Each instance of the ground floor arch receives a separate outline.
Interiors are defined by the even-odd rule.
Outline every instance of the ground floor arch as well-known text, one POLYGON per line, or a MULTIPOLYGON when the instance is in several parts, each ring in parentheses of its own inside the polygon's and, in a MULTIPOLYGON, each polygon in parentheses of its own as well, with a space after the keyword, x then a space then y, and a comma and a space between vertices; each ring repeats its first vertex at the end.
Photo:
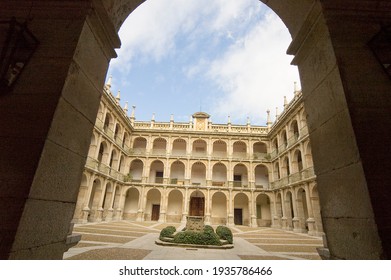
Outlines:
POLYGON ((169 192, 167 205, 166 218, 166 222, 176 222, 178 223, 182 221, 183 205, 183 195, 181 191, 177 190, 173 190, 169 192))
POLYGON ((259 194, 256 199, 256 212, 257 226, 266 227, 270 227, 272 224, 272 215, 271 202, 269 196, 265 194, 259 194))
POLYGON ((103 184, 100 179, 95 179, 93 182, 91 191, 90 192, 89 199, 86 211, 88 211, 88 215, 87 220, 90 222, 94 222, 101 221, 101 215, 100 217, 101 211, 100 213, 101 207, 100 202, 103 192, 103 188, 102 184, 103 184))
POLYGON ((234 213, 233 211, 234 219, 234 224, 237 225, 244 225, 249 226, 251 221, 250 216, 249 199, 247 195, 243 193, 239 193, 235 195, 234 202, 234 213))
POLYGON ((162 208, 161 201, 161 192, 157 189, 153 188, 155 189, 150 189, 147 193, 145 204, 144 219, 146 221, 159 221, 160 217, 161 217, 160 212, 162 208))
POLYGON ((130 188, 126 191, 125 195, 123 211, 122 217, 126 220, 131 220, 136 221, 139 208, 139 206, 140 194, 137 188, 130 188))
POLYGON ((215 224, 222 225, 226 225, 228 221, 228 216, 227 218, 228 213, 227 208, 227 204, 228 202, 226 194, 222 192, 215 192, 212 197, 211 218, 211 223, 217 225, 215 224))

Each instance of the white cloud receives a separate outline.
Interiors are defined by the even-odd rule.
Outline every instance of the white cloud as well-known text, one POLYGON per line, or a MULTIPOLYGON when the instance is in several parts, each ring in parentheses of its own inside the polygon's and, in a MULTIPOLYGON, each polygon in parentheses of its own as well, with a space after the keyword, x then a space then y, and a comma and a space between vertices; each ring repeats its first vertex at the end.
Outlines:
POLYGON ((129 17, 122 26, 119 33, 122 42, 122 46, 118 53, 119 59, 112 60, 112 67, 130 71, 132 60, 136 57, 148 60, 152 59, 157 61, 175 51, 175 38, 178 34, 191 33, 195 41, 199 32, 214 32, 222 30, 229 24, 239 11, 250 4, 252 0, 239 1, 235 0, 198 0, 194 1, 184 0, 148 0, 138 7, 129 17))
POLYGON ((292 58, 284 54, 291 40, 289 35, 285 27, 277 16, 273 14, 268 14, 265 19, 257 25, 244 37, 238 40, 235 45, 220 57, 213 61, 207 75, 225 92, 225 96, 215 99, 211 111, 212 115, 223 116, 231 115, 231 118, 243 119, 249 115, 253 120, 266 119, 266 110, 270 108, 273 113, 276 106, 282 107, 283 103, 283 96, 292 97, 293 89, 293 82, 299 79, 295 67, 291 66, 290 62, 292 58))
MULTIPOLYGON (((129 82, 126 75, 132 70, 133 63, 143 63, 158 62, 177 53, 176 39, 182 35, 186 35, 186 51, 197 51, 197 40, 206 34, 212 37, 216 45, 223 39, 234 43, 231 47, 225 50, 216 58, 202 57, 181 69, 188 78, 205 77, 219 87, 224 93, 223 98, 213 98, 209 111, 214 119, 231 115, 232 120, 239 119, 244 120, 248 115, 255 123, 260 123, 260 118, 265 119, 268 107, 274 112, 276 106, 282 107, 284 94, 288 96, 293 92, 293 82, 298 80, 297 72, 289 65, 292 58, 284 54, 290 42, 289 33, 276 15, 268 13, 265 19, 253 25, 247 24, 264 14, 263 5, 256 0, 147 0, 130 15, 121 28, 120 33, 122 46, 118 53, 119 57, 111 62, 111 71, 121 72, 122 77, 112 77, 120 81, 121 93, 126 91, 125 87, 129 82), (247 30, 240 29, 241 23, 245 23, 247 30)), ((155 80, 162 82, 165 76, 160 76, 155 80)))

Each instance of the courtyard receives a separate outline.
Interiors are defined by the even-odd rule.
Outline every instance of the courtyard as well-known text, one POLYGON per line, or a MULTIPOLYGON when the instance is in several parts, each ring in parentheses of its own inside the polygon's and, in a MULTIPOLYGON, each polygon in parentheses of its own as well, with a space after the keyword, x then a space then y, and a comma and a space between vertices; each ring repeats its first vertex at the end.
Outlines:
POLYGON ((64 254, 64 260, 175 260, 281 260, 321 260, 315 248, 323 246, 321 238, 293 232, 270 228, 254 228, 243 226, 231 227, 234 237, 234 249, 208 249, 160 246, 155 244, 161 230, 169 224, 178 228, 181 224, 169 223, 146 222, 114 221, 116 222, 92 223, 75 225, 73 233, 82 235, 81 241, 64 254))

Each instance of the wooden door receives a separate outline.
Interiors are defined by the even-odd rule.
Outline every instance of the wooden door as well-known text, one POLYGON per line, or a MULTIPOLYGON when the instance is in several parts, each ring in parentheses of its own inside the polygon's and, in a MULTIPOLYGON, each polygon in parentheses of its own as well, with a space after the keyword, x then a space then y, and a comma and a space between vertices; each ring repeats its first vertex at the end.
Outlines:
POLYGON ((204 198, 202 197, 192 197, 190 203, 190 216, 204 216, 204 198))
POLYGON ((152 213, 151 220, 153 221, 157 221, 159 220, 160 210, 160 205, 152 205, 152 213))
POLYGON ((243 222, 242 209, 236 208, 234 210, 234 224, 237 225, 243 225, 243 222))

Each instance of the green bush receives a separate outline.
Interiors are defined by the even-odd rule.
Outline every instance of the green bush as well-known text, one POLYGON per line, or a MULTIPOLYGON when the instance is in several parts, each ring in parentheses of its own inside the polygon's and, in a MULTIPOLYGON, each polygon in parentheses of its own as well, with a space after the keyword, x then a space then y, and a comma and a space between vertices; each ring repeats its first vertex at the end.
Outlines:
POLYGON ((209 225, 205 225, 203 229, 204 232, 210 232, 214 233, 214 231, 213 227, 209 225))
POLYGON ((163 238, 167 237, 172 238, 174 233, 175 233, 176 229, 174 226, 169 226, 161 230, 159 238, 163 238))
POLYGON ((186 244, 210 245, 221 245, 220 239, 216 233, 214 231, 212 227, 205 226, 203 232, 189 231, 191 230, 179 232, 174 236, 173 242, 177 243, 186 244))
POLYGON ((219 237, 221 239, 226 240, 229 242, 227 243, 233 244, 233 236, 231 231, 228 227, 222 226, 218 226, 216 229, 216 233, 219 237))

